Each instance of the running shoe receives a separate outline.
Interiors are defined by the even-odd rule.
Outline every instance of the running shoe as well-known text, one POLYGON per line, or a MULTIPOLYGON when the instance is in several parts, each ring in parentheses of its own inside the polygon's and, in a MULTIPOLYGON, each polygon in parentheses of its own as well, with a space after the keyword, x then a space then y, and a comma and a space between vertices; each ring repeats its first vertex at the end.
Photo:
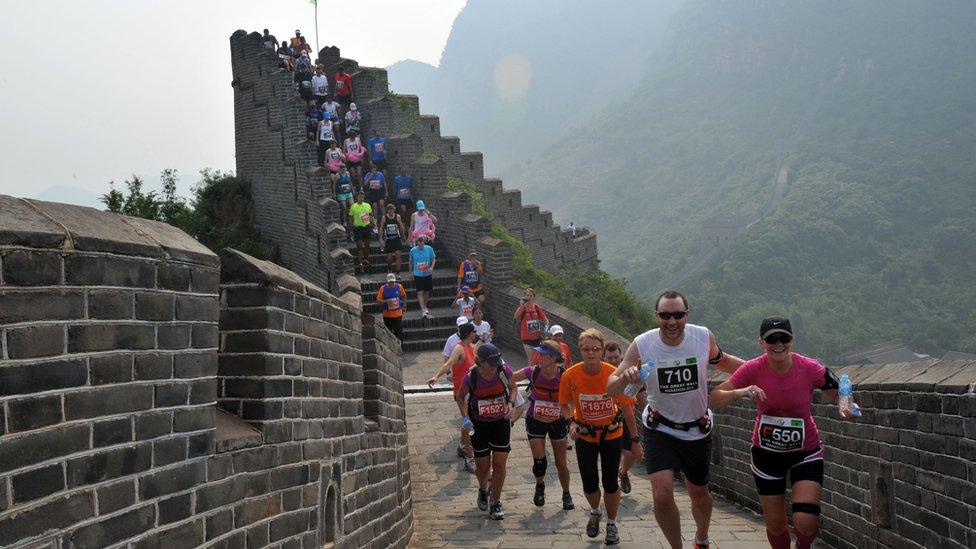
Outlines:
POLYGON ((490 507, 489 515, 491 519, 496 520, 500 520, 504 519, 504 513, 500 501, 492 501, 490 507))
POLYGON ((465 456, 465 450, 463 446, 464 445, 459 444, 457 447, 456 452, 458 457, 464 458, 465 456))
POLYGON ((619 478, 620 488, 623 494, 628 494, 631 492, 632 488, 631 482, 628 474, 624 473, 619 474, 619 478))
POLYGON ((464 458, 464 470, 471 473, 475 473, 476 469, 475 462, 473 458, 464 458))
POLYGON ((545 503, 545 494, 544 496, 545 488, 545 483, 536 483, 534 496, 533 501, 536 506, 539 507, 543 506, 545 503))
POLYGON ((591 511, 586 528, 586 535, 591 538, 595 538, 599 532, 599 527, 602 513, 593 514, 591 511))
POLYGON ((571 510, 576 509, 571 495, 569 492, 564 492, 562 496, 562 505, 564 510, 571 510))
POLYGON ((605 545, 610 546, 619 544, 619 537, 616 524, 607 524, 606 526, 605 545))
POLYGON ((483 490, 480 489, 478 490, 477 505, 480 511, 485 511, 488 509, 488 499, 489 491, 487 488, 483 490))
POLYGON ((696 540, 694 543, 694 547, 697 549, 709 549, 709 544, 708 540, 704 541, 705 542, 700 542, 696 540))

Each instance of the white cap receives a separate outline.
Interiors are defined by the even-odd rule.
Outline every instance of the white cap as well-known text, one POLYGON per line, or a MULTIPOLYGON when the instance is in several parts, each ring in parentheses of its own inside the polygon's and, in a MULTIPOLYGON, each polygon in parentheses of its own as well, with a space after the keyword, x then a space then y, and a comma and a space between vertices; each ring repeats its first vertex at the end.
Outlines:
POLYGON ((392 281, 396 281, 396 275, 393 273, 388 273, 386 277, 387 282, 392 281))
POLYGON ((564 334, 564 332, 563 328, 559 325, 552 325, 549 329, 549 334, 551 335, 564 334))
POLYGON ((354 110, 353 111, 357 110, 357 107, 355 103, 350 103, 350 110, 354 110))
POLYGON ((456 326, 460 326, 469 322, 469 320, 464 316, 459 316, 456 320, 456 326))

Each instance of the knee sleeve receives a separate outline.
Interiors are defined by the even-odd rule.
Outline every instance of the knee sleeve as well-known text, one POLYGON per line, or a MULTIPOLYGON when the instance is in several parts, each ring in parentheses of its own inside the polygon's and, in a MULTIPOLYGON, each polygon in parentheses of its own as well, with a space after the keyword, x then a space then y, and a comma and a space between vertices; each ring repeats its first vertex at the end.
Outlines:
POLYGON ((814 515, 819 516, 821 512, 821 506, 817 504, 807 503, 800 503, 794 502, 791 506, 792 513, 805 513, 814 515))
POLYGON ((547 457, 544 457, 540 459, 534 459, 533 462, 532 472, 535 477, 542 477, 545 475, 547 468, 547 457))

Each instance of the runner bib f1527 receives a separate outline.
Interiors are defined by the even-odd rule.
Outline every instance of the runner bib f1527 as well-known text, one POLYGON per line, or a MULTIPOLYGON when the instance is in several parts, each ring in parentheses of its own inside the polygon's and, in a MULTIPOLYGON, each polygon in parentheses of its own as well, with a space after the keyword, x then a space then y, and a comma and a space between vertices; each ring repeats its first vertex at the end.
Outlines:
POLYGON ((477 401, 478 409, 478 414, 481 418, 488 419, 496 419, 504 416, 506 409, 506 399, 503 395, 492 399, 480 399, 477 401))

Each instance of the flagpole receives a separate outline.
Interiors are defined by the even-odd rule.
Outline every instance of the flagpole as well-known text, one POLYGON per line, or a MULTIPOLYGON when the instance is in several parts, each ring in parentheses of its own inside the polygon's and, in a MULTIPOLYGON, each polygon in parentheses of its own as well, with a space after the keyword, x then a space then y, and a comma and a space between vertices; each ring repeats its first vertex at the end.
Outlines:
POLYGON ((316 51, 315 53, 316 61, 320 51, 319 39, 318 34, 318 28, 317 5, 317 0, 313 2, 314 6, 315 29, 316 41, 316 51))

